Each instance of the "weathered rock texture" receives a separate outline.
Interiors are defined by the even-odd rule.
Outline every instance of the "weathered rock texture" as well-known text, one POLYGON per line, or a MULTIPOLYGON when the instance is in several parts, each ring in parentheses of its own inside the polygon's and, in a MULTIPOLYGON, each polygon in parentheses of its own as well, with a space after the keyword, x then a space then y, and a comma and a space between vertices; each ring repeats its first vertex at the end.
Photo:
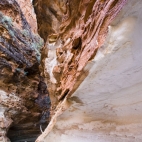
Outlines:
POLYGON ((105 141, 111 142, 116 141, 120 142, 125 141, 142 141, 141 134, 142 130, 141 115, 142 108, 141 103, 142 98, 141 95, 141 59, 142 55, 141 44, 141 6, 142 8, 141 0, 136 1, 132 0, 127 3, 124 8, 114 21, 111 23, 126 2, 125 0, 121 0, 115 1, 111 0, 105 1, 100 0, 92 1, 78 0, 68 1, 56 1, 52 2, 39 0, 35 0, 34 3, 38 21, 38 30, 40 34, 46 42, 46 46, 42 52, 42 62, 43 66, 41 67, 43 76, 48 80, 50 94, 52 101, 52 107, 54 110, 54 105, 58 104, 52 115, 50 123, 42 135, 37 140, 37 142, 51 142, 55 141, 62 142, 71 142, 75 141, 80 142, 92 142, 96 141, 107 142, 105 141), (38 12, 41 8, 45 16, 43 17, 51 17, 50 20, 42 18, 42 14, 38 12), (79 85, 83 80, 83 84, 79 85), (59 22, 59 25, 54 23, 59 22))
POLYGON ((48 96, 47 86, 44 82, 44 78, 40 76, 39 66, 40 62, 40 50, 43 45, 43 40, 37 35, 32 33, 31 28, 24 15, 17 1, 13 0, 1 0, 0 3, 0 141, 7 141, 6 132, 8 131, 8 136, 13 142, 26 141, 30 142, 35 140, 37 136, 41 133, 40 130, 40 125, 44 128, 48 125, 49 116, 50 100, 48 96), (8 130, 11 125, 9 132, 8 130))
POLYGON ((84 74, 83 69, 89 60, 91 60, 95 55, 97 50, 104 42, 106 35, 108 31, 108 26, 123 6, 127 0, 108 0, 104 1, 100 0, 94 1, 96 0, 87 0, 89 1, 81 0, 75 0, 69 1, 65 0, 63 1, 53 0, 55 1, 34 0, 33 3, 35 7, 35 11, 37 15, 38 27, 38 31, 42 38, 46 41, 46 45, 44 50, 42 51, 47 54, 42 54, 42 63, 44 68, 41 70, 44 70, 43 75, 47 79, 50 95, 52 97, 54 96, 52 103, 57 102, 65 98, 65 96, 70 96, 78 86, 79 82, 78 82, 84 74), (37 12, 41 10, 41 12, 37 12))
POLYGON ((37 22, 36 17, 33 6, 31 0, 17 0, 18 3, 23 13, 26 18, 27 21, 30 26, 32 31, 35 33, 37 33, 37 22))
POLYGON ((141 101, 141 59, 142 53, 140 48, 141 42, 141 11, 142 5, 140 0, 135 1, 131 0, 118 0, 33 0, 31 5, 31 0, 1 0, 0 3, 0 141, 9 141, 8 136, 12 142, 32 142, 36 140, 36 142, 71 142, 75 141, 80 142, 90 142, 99 141, 103 142, 124 141, 142 141, 141 134, 142 130, 141 101), (48 126, 49 118, 49 108, 51 113, 51 120, 48 126), (37 30, 43 40, 36 34, 37 30), (35 15, 32 6, 33 4, 35 11, 35 15), (42 129, 45 130, 40 136, 42 129), (51 100, 51 109, 50 106, 50 98, 51 100), (38 139, 35 138, 39 135, 38 139))
MULTIPOLYGON (((84 21, 83 9, 79 18, 77 17, 81 7, 82 6, 87 8, 87 4, 90 1, 80 1, 72 6, 76 8, 68 13, 70 13, 69 19, 62 25, 63 29, 62 36, 64 41, 59 49, 56 47, 57 57, 57 62, 60 55, 62 56, 65 51, 70 52, 68 57, 70 58, 63 59, 63 67, 62 74, 59 80, 61 83, 59 86, 60 93, 58 99, 62 100, 56 108, 55 114, 53 115, 50 123, 42 135, 37 140, 37 142, 83 142, 142 142, 142 135, 141 137, 142 130, 142 78, 141 76, 142 72, 142 51, 141 47, 142 43, 141 36, 142 38, 142 30, 141 26, 142 20, 142 1, 140 0, 135 1, 129 0, 122 10, 113 22, 109 26, 109 23, 123 5, 124 1, 115 1, 115 9, 112 4, 109 8, 109 4, 113 1, 93 1, 92 8, 88 7, 90 11, 90 17, 86 18, 86 22, 83 24, 86 28, 85 32, 81 25, 84 21), (75 84, 83 79, 77 79, 77 76, 82 72, 87 76, 85 79, 73 94, 72 93, 75 84), (76 18, 72 24, 70 24, 72 20, 71 15, 76 18), (108 29, 108 34, 105 43, 103 43, 108 29), (96 57, 93 56, 97 50, 96 57), (109 9, 106 13, 107 5, 109 9), (95 9, 100 13, 95 13, 95 9), (82 70, 86 63, 87 63, 86 67, 82 70), (102 8, 101 11, 96 8, 102 8), (76 11, 73 16, 72 12, 76 11), (69 97, 71 93, 73 97, 69 97)), ((58 84, 58 80, 54 74, 60 71, 58 65, 53 71, 53 75, 51 74, 54 79, 51 81, 56 81, 58 84)), ((54 46, 49 43, 49 52, 51 49, 53 54, 56 49, 52 50, 52 46, 55 48, 56 42, 54 46)), ((74 1, 69 1, 68 5, 71 11, 72 10, 71 3, 74 1)), ((54 56, 50 54, 49 58, 54 56)))

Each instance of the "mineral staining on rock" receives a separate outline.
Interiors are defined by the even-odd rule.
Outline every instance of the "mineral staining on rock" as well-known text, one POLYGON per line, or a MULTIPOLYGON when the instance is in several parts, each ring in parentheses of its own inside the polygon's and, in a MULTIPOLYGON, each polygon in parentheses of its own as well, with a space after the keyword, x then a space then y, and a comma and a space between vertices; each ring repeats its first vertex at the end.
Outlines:
MULTIPOLYGON (((66 51, 67 51, 66 55, 70 55, 71 60, 67 61, 67 66, 64 58, 63 62, 63 71, 64 73, 61 77, 59 82, 64 81, 65 84, 59 86, 59 88, 53 88, 59 93, 59 100, 60 102, 57 106, 50 122, 43 134, 38 138, 36 142, 75 142, 123 142, 121 141, 128 142, 136 141, 141 142, 142 138, 141 134, 142 130, 142 94, 142 76, 141 78, 142 70, 142 62, 141 64, 142 53, 141 44, 142 30, 141 26, 142 20, 142 4, 141 0, 135 1, 129 0, 111 24, 109 24, 107 38, 100 48, 100 41, 104 38, 103 31, 99 40, 90 39, 89 29, 85 29, 87 33, 86 38, 82 39, 82 35, 73 39, 73 38, 79 31, 80 25, 75 22, 68 27, 66 25, 68 21, 64 24, 65 28, 62 34, 64 41, 60 43, 61 48, 57 49, 57 59, 66 51), (81 65, 84 65, 86 58, 90 58, 85 67, 84 71, 79 69, 74 71, 74 60, 77 54, 78 53, 82 54, 87 46, 85 55, 81 57, 79 61, 83 60, 81 65), (84 77, 76 79, 75 84, 77 88, 74 92, 70 99, 69 89, 71 89, 72 81, 68 79, 76 75, 79 71, 88 76, 84 79, 84 77), (94 58, 87 57, 89 54, 87 49, 94 47, 95 43, 99 48, 94 58), (66 89, 62 98, 60 95, 62 92, 62 87, 66 89), (63 80, 62 76, 67 76, 66 81, 63 80), (81 48, 85 44, 84 50, 77 50, 81 48), (77 82, 82 82, 78 88, 77 82), (66 110, 65 109, 69 106, 71 107, 66 110), (83 43, 88 40, 90 42, 83 43), (70 33, 73 33, 71 37, 70 33), (72 27, 74 27, 72 32, 72 27), (81 37, 81 40, 78 38, 81 37)), ((60 70, 56 67, 54 71, 59 72, 60 70)), ((94 25, 90 20, 89 26, 94 25)), ((69 2, 68 7, 73 1, 69 2)), ((77 16, 77 12, 73 15, 77 16)), ((77 4, 72 6, 77 6, 77 4)))
POLYGON ((21 140, 25 141, 28 139, 32 141, 36 139, 36 138, 40 133, 40 125, 42 125, 43 129, 47 126, 49 119, 49 115, 50 101, 49 96, 46 85, 43 78, 40 76, 39 63, 40 65, 41 56, 40 51, 44 43, 42 39, 35 33, 33 33, 23 13, 20 8, 19 4, 14 0, 1 0, 0 3, 0 141, 7 141, 6 133, 8 132, 8 135, 11 141, 17 141, 21 140), (9 132, 8 130, 11 125, 9 132), (44 84, 43 86, 40 84, 44 84))
POLYGON ((42 68, 43 72, 42 71, 43 76, 47 79, 48 85, 49 90, 53 108, 61 101, 66 97, 70 97, 77 88, 84 78, 87 76, 88 72, 84 72, 84 68, 88 62, 92 60, 96 54, 98 48, 102 46, 105 40, 105 38, 108 32, 108 27, 111 22, 121 9, 126 2, 126 0, 108 0, 104 1, 100 0, 96 1, 95 0, 91 1, 83 1, 77 0, 67 1, 69 0, 59 1, 55 0, 51 2, 52 1, 46 0, 47 1, 41 0, 34 0, 33 3, 37 17, 38 27, 38 31, 39 33, 46 43, 43 49, 42 59, 41 64, 43 64, 42 68))
POLYGON ((30 26, 33 33, 37 33, 37 22, 36 17, 32 3, 30 0, 17 0, 18 3, 21 9, 21 10, 23 13, 27 21, 30 26))
MULTIPOLYGON (((139 16, 135 9, 130 12, 131 5, 135 6, 133 0, 129 0, 128 7, 123 11, 125 15, 119 15, 115 22, 111 23, 125 4, 127 0, 54 0, 1 0, 0 3, 0 141, 9 141, 6 135, 14 142, 24 141, 31 142, 35 141, 39 142, 48 141, 67 141, 65 142, 79 141, 83 142, 87 140, 90 141, 104 140, 105 139, 112 141, 112 137, 118 140, 115 135, 119 136, 121 129, 127 129, 132 126, 118 126, 118 122, 115 118, 119 116, 125 118, 125 114, 121 108, 115 108, 110 104, 109 100, 113 100, 109 94, 114 92, 122 88, 121 82, 122 74, 126 75, 127 71, 125 67, 119 68, 119 62, 115 59, 121 57, 127 60, 127 66, 130 70, 128 71, 132 78, 130 81, 135 91, 135 83, 138 83, 132 74, 142 68, 137 64, 137 69, 131 71, 130 57, 123 53, 123 51, 133 56, 139 63, 140 52, 138 58, 134 52, 130 53, 130 42, 127 41, 135 23, 135 19, 139 16), (116 67, 121 74, 118 82, 113 82, 116 78, 118 72, 108 71, 116 67), (98 135, 106 130, 109 136, 101 135, 104 139, 98 139, 98 135), (123 45, 125 50, 118 50, 123 45), (81 138, 84 133, 86 138, 81 138), (34 10, 31 8, 33 3, 34 10), (106 117, 106 121, 102 121, 106 117), (41 134, 37 141, 36 139, 41 134), (112 60, 117 62, 115 64, 112 60), (51 115, 51 120, 49 119, 51 115)), ((122 134, 129 136, 128 140, 135 138, 128 135, 133 131, 126 133, 125 131, 121 133, 122 140, 125 136, 122 134)), ((113 97, 121 101, 124 106, 123 101, 119 97, 117 92, 113 97)), ((126 87, 127 83, 125 83, 126 93, 133 90, 126 87)), ((125 95, 125 90, 122 89, 121 93, 125 95)), ((139 80, 138 73, 135 74, 138 81, 139 80)), ((136 100, 141 97, 135 92, 137 96, 136 100)), ((127 100, 131 103, 138 101, 127 100)), ((125 122, 120 118, 119 123, 125 122)), ((137 2, 136 7, 139 7, 139 2, 137 2)), ((135 105, 131 108, 135 110, 135 105)), ((138 127, 134 124, 134 129, 138 127)), ((141 108, 137 106, 136 109, 141 108)), ((115 101, 119 105, 119 102, 115 101)))

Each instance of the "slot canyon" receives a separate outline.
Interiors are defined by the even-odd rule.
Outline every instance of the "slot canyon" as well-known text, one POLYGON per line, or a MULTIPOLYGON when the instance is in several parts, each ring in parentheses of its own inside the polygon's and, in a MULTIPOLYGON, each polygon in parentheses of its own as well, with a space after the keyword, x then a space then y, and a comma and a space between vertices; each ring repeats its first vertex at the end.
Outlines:
POLYGON ((0 0, 0 142, 142 142, 142 46, 142 0, 0 0))

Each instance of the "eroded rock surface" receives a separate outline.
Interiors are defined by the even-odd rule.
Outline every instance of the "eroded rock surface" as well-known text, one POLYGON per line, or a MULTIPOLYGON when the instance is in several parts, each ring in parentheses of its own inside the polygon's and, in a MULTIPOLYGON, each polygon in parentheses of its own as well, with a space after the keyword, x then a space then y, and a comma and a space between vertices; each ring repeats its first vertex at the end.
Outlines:
POLYGON ((26 18, 26 19, 29 24, 31 28, 32 32, 37 33, 37 22, 36 17, 32 3, 32 1, 30 0, 17 0, 18 3, 21 9, 21 10, 26 18))
POLYGON ((75 141, 82 142, 90 142, 99 141, 103 142, 124 141, 142 141, 141 134, 142 130, 141 123, 141 52, 140 46, 141 44, 141 0, 135 2, 132 0, 97 0, 27 0, 1 0, 0 3, 0 141, 26 142, 47 142, 71 142, 75 141), (50 98, 51 100, 51 109, 50 106, 50 98), (49 118, 51 114, 51 121, 49 118))
MULTIPOLYGON (((122 10, 118 15, 114 21, 109 25, 108 30, 108 34, 105 43, 98 50, 95 57, 86 64, 88 65, 84 68, 84 72, 88 73, 86 77, 71 97, 65 97, 56 108, 55 114, 54 114, 50 123, 45 131, 37 140, 37 142, 57 142, 55 141, 62 142, 141 142, 142 140, 141 131, 142 133, 142 102, 142 76, 141 78, 142 70, 142 51, 141 47, 142 43, 141 36, 142 38, 142 31, 141 27, 142 19, 142 5, 141 0, 135 1, 129 0, 122 10)), ((80 42, 80 38, 76 38, 73 43, 66 46, 68 47, 74 47, 74 50, 80 42)), ((73 73, 70 73, 67 78, 65 83, 70 82, 69 86, 72 85, 72 81, 68 78, 73 76, 73 73)), ((89 54, 87 53, 80 59, 82 60, 86 59, 89 54)), ((89 50, 88 46, 92 43, 90 39, 90 42, 85 46, 89 50)), ((79 29, 74 33, 75 36, 79 29)), ((56 72, 59 70, 56 66, 56 72)), ((100 44, 98 39, 98 41, 98 47, 100 44)), ((95 44, 91 45, 95 48, 95 44)), ((67 76, 67 73, 63 75, 63 76, 67 76)), ((60 50, 61 54, 64 51, 60 50)), ((88 36, 85 40, 88 40, 88 36)), ((65 84, 66 87, 69 84, 65 84)))
POLYGON ((0 141, 7 141, 6 133, 8 132, 8 136, 12 142, 27 141, 27 142, 34 141, 39 134, 41 133, 40 126, 44 129, 48 125, 49 116, 50 100, 48 96, 47 86, 44 81, 43 77, 40 76, 39 66, 41 57, 40 50, 44 43, 42 39, 36 34, 32 32, 31 28, 24 15, 17 1, 13 0, 1 0, 0 3, 0 141), (8 131, 10 126, 11 126, 10 130, 8 131))
POLYGON ((103 45, 106 36, 108 32, 108 26, 124 5, 126 2, 126 0, 108 0, 104 1, 100 0, 97 1, 93 0, 74 0, 70 1, 66 0, 61 1, 55 0, 54 1, 34 0, 33 2, 37 16, 38 26, 38 31, 41 36, 46 42, 44 49, 43 47, 42 55, 41 70, 43 71, 42 74, 46 80, 50 94, 52 102, 53 110, 56 105, 66 97, 70 97, 72 94, 87 75, 88 73, 83 70, 86 65, 89 61, 93 59, 99 47, 103 45), (43 11, 41 13, 37 12, 41 10, 43 11))

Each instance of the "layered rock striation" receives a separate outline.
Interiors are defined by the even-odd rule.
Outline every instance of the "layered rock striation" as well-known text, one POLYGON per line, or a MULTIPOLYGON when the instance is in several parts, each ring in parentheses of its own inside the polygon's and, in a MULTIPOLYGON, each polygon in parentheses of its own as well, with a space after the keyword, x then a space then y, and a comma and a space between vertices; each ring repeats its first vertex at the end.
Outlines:
POLYGON ((56 0, 52 2, 39 0, 34 0, 33 2, 37 16, 38 26, 38 31, 41 36, 46 42, 45 49, 43 49, 46 54, 42 54, 42 59, 43 69, 43 75, 46 78, 49 85, 49 89, 53 102, 52 104, 56 103, 62 100, 67 96, 69 97, 75 90, 83 79, 87 74, 87 72, 84 72, 83 69, 89 60, 93 59, 96 53, 98 48, 102 46, 104 42, 108 31, 108 27, 110 23, 121 9, 126 2, 126 0, 120 0, 114 1, 116 0, 100 1, 80 1, 76 0, 72 1, 56 1, 56 0), (41 13, 37 12, 41 10, 43 11, 41 13))
POLYGON ((109 26, 108 34, 104 44, 98 50, 95 57, 91 61, 90 60, 84 70, 88 71, 88 75, 72 95, 70 98, 65 98, 63 102, 58 105, 57 110, 46 130, 44 132, 37 140, 37 142, 57 142, 55 141, 62 142, 113 142, 141 142, 142 140, 141 134, 142 130, 142 102, 141 104, 142 96, 142 76, 141 78, 142 70, 142 66, 141 61, 142 55, 141 42, 142 31, 141 27, 142 17, 141 15, 142 11, 142 7, 141 0, 135 1, 131 0, 127 2, 127 3, 109 26))
POLYGON ((46 54, 42 54, 43 74, 47 80, 49 87, 50 96, 52 104, 52 118, 48 126, 42 135, 37 140, 37 142, 55 141, 66 142, 78 141, 81 142, 87 142, 102 141, 100 142, 121 141, 141 141, 141 100, 141 53, 140 43, 141 32, 140 28, 141 18, 141 1, 134 2, 134 1, 108 1, 54 1, 54 3, 46 2, 42 6, 42 1, 37 0, 35 8, 36 12, 40 9, 44 10, 44 14, 48 17, 54 17, 49 26, 44 26, 48 23, 41 19, 41 14, 37 14, 37 18, 42 22, 37 26, 39 27, 38 31, 46 42, 46 46, 44 50, 46 54), (59 8, 63 14, 63 18, 58 20, 57 15, 60 16, 59 8), (54 21, 59 21, 60 25, 54 25, 54 21), (118 16, 117 15, 123 6, 125 6, 118 16), (62 8, 66 9, 65 13, 61 10, 62 8), (43 31, 48 31, 45 35, 43 31), (57 7, 54 9, 54 4, 57 7))
POLYGON ((13 0, 1 0, 0 3, 0 141, 7 141, 6 133, 8 132, 8 136, 10 140, 15 142, 24 141, 34 141, 41 132, 40 128, 41 126, 43 130, 47 126, 49 117, 50 100, 48 96, 49 94, 47 90, 47 87, 42 76, 40 74, 39 66, 41 57, 40 50, 44 44, 43 40, 40 38, 38 34, 32 32, 32 30, 23 13, 17 1, 13 0), (8 130, 11 125, 10 131, 8 130))
POLYGON ((141 141, 141 98, 141 41, 141 0, 135 2, 132 0, 79 0, 31 0, 1 0, 0 3, 0 141, 23 142, 47 142, 71 142, 75 141, 82 142, 90 142, 99 141, 103 142, 124 141, 141 141))

